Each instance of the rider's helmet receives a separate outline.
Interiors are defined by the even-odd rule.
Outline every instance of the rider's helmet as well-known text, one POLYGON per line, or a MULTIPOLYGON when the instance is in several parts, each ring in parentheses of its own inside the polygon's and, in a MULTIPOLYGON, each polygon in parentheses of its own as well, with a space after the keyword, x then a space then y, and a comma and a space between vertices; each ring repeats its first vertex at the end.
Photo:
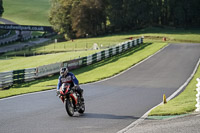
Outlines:
POLYGON ((68 72, 68 68, 64 67, 60 69, 60 76, 66 76, 68 72))

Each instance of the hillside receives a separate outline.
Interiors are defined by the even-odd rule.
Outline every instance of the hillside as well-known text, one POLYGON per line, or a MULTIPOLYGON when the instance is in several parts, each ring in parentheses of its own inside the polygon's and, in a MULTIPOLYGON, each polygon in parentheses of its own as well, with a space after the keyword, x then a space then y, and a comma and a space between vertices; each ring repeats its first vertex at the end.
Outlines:
POLYGON ((7 1, 3 1, 4 11, 3 18, 9 19, 10 20, 16 23, 23 25, 50 25, 48 21, 48 14, 50 7, 50 0, 19 0, 15 1, 11 0, 5 0, 7 1))

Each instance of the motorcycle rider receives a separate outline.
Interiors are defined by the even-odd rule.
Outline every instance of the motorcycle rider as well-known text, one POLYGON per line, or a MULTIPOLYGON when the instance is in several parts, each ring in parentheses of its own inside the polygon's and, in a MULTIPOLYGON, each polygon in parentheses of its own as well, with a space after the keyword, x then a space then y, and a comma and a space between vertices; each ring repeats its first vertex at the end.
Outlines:
POLYGON ((64 67, 60 69, 60 75, 58 80, 57 89, 57 95, 61 94, 60 93, 60 92, 59 90, 63 82, 64 83, 70 83, 70 87, 72 88, 73 86, 77 92, 78 92, 80 96, 82 101, 84 101, 83 94, 83 89, 80 88, 78 79, 77 79, 73 73, 69 72, 67 67, 64 67))

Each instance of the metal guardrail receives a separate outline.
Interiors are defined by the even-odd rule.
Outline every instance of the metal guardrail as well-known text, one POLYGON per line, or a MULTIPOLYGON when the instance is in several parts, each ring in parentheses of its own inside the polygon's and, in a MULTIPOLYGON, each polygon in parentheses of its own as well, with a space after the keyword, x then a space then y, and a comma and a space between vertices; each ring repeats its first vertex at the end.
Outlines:
POLYGON ((8 32, 0 36, 0 39, 4 38, 10 35, 11 34, 11 30, 8 31, 8 32))
POLYGON ((17 70, 5 72, 0 73, 0 88, 4 88, 12 85, 16 83, 22 83, 27 81, 34 80, 36 75, 36 68, 31 68, 27 69, 17 70))
POLYGON ((38 68, 31 68, 27 69, 17 70, 6 72, 1 72, 0 75, 0 88, 4 88, 12 85, 15 84, 26 82, 31 80, 35 80, 35 79, 53 74, 58 73, 61 67, 68 67, 69 70, 80 68, 80 67, 89 65, 102 60, 113 56, 123 52, 135 46, 143 43, 143 38, 138 38, 140 39, 131 40, 120 44, 116 46, 110 48, 106 50, 84 57, 81 58, 68 61, 51 64, 37 67, 38 68))

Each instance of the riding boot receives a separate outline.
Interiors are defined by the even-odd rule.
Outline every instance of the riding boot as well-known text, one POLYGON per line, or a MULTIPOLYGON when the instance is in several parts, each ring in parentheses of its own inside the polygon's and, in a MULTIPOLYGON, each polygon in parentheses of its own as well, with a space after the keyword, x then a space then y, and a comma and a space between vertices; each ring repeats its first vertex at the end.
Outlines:
POLYGON ((77 89, 78 94, 79 93, 81 101, 84 102, 83 93, 83 88, 82 90, 79 86, 77 89))
POLYGON ((80 94, 81 101, 84 102, 83 94, 83 90, 80 94))

